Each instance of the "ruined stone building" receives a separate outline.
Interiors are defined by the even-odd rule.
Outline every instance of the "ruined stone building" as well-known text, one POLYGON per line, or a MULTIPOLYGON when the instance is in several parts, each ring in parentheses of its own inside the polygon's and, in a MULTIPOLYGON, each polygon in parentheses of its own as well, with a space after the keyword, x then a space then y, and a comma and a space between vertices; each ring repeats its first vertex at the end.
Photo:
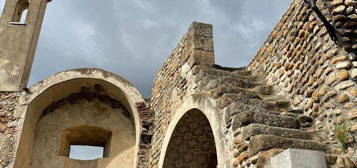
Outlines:
POLYGON ((231 68, 215 65, 212 25, 194 22, 168 58, 154 79, 151 100, 145 100, 134 86, 118 75, 99 69, 74 69, 55 74, 31 86, 26 86, 29 76, 46 7, 49 0, 6 0, 0 23, 0 167, 5 168, 216 168, 295 168, 299 167, 304 168, 357 168, 357 0, 294 0, 289 8, 249 65, 245 67, 231 68), (92 160, 77 160, 69 158, 70 145, 85 145, 100 146, 104 148, 103 158, 92 160), (28 13, 25 22, 20 22, 21 15, 28 8, 28 13))

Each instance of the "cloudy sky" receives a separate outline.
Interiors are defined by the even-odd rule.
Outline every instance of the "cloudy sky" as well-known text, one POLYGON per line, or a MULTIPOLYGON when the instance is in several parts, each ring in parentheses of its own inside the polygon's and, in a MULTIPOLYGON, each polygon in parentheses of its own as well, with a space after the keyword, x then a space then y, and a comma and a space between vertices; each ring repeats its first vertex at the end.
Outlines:
MULTIPOLYGON (((48 5, 33 66, 29 86, 41 80, 54 73, 74 68, 95 67, 116 73, 132 82, 141 92, 146 97, 150 97, 152 80, 173 49, 187 30, 190 24, 194 21, 209 23, 214 25, 214 37, 216 60, 219 65, 237 67, 247 65, 290 4, 292 0, 54 0, 48 5)), ((72 158, 91 159, 100 155, 102 151, 91 148, 79 147, 71 150, 72 158)), ((0 12, 2 10, 5 0, 0 0, 0 12)))
MULTIPOLYGON (((98 67, 119 74, 133 83, 145 97, 150 97, 150 90, 152 81, 155 75, 178 42, 193 21, 209 23, 214 25, 214 35, 216 62, 221 65, 237 67, 247 65, 290 4, 292 0, 54 0, 48 5, 33 66, 29 86, 52 74, 68 69, 87 67, 98 67)), ((1 12, 5 0, 0 0, 0 8, 1 12)))

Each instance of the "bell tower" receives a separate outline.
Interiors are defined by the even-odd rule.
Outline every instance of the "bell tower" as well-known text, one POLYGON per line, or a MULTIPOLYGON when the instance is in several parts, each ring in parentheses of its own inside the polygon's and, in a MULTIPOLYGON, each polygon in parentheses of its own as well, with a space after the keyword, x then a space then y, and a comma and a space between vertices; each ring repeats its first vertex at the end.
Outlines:
POLYGON ((0 21, 0 91, 19 91, 26 87, 29 77, 33 60, 35 53, 44 16, 47 4, 51 0, 6 0, 6 1, 0 21))

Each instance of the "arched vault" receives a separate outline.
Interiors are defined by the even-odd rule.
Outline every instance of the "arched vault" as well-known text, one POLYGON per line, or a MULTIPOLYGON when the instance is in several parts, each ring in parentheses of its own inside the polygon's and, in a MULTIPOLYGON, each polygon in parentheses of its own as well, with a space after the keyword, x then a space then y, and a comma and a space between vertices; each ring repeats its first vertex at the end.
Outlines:
POLYGON ((133 167, 137 165, 137 155, 139 148, 141 125, 138 112, 136 107, 136 103, 144 102, 143 98, 135 87, 129 82, 123 78, 112 73, 99 69, 88 68, 84 69, 74 69, 58 73, 47 78, 35 84, 30 88, 28 89, 27 94, 23 94, 20 99, 20 107, 17 111, 22 126, 19 132, 19 139, 17 145, 16 158, 14 168, 31 168, 31 157, 34 140, 37 125, 41 118, 54 108, 56 108, 61 101, 76 94, 82 92, 87 89, 91 89, 99 95, 101 101, 109 103, 112 106, 116 106, 119 101, 121 106, 126 109, 133 125, 133 129, 135 129, 135 154, 133 154, 133 167))

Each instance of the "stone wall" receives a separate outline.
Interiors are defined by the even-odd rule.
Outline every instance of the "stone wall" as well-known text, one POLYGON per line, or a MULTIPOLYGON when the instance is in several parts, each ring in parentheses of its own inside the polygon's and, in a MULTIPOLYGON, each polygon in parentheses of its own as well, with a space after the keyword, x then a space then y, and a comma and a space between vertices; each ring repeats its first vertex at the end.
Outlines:
POLYGON ((355 159, 357 158, 355 138, 357 135, 357 113, 356 109, 357 97, 357 86, 356 81, 357 64, 354 49, 356 43, 354 31, 351 26, 355 24, 354 18, 355 14, 356 1, 350 0, 318 1, 318 10, 302 0, 294 0, 292 4, 275 28, 267 40, 261 48, 248 67, 250 70, 261 72, 266 76, 268 84, 273 85, 280 95, 287 96, 291 101, 294 108, 303 108, 304 114, 314 118, 315 120, 313 129, 322 130, 319 141, 323 141, 333 148, 332 153, 339 155, 346 155, 355 159), (335 29, 345 33, 342 35, 337 33, 337 39, 333 37, 335 32, 327 25, 331 25, 342 29, 335 29), (323 15, 319 15, 320 10, 323 15), (328 20, 328 24, 324 21, 328 20))
POLYGON ((193 85, 187 84, 190 78, 189 70, 195 65, 213 65, 214 63, 213 43, 212 34, 212 26, 207 24, 198 23, 194 22, 190 27, 188 31, 181 40, 177 47, 173 51, 170 57, 166 61, 154 80, 152 91, 152 109, 155 113, 155 121, 154 134, 153 138, 150 163, 151 167, 157 167, 160 154, 160 151, 165 134, 165 132, 170 122, 172 115, 172 110, 182 102, 182 98, 189 93, 193 93, 195 89, 193 85))
POLYGON ((0 92, 0 167, 4 168, 8 168, 13 162, 15 151, 15 145, 16 137, 15 137, 17 130, 17 122, 19 119, 15 114, 15 110, 18 104, 20 93, 18 92, 0 92))
POLYGON ((141 122, 142 126, 142 131, 140 135, 140 142, 138 156, 138 168, 147 168, 149 163, 149 154, 151 146, 153 131, 154 114, 153 113, 150 109, 150 102, 138 102, 140 103, 136 103, 136 107, 140 115, 141 122))
POLYGON ((337 39, 336 38, 337 43, 347 51, 352 53, 357 54, 357 32, 356 28, 357 24, 357 11, 356 9, 357 5, 357 1, 353 0, 318 0, 316 5, 320 9, 322 13, 326 18, 326 19, 332 26, 335 30, 336 35, 337 39))

